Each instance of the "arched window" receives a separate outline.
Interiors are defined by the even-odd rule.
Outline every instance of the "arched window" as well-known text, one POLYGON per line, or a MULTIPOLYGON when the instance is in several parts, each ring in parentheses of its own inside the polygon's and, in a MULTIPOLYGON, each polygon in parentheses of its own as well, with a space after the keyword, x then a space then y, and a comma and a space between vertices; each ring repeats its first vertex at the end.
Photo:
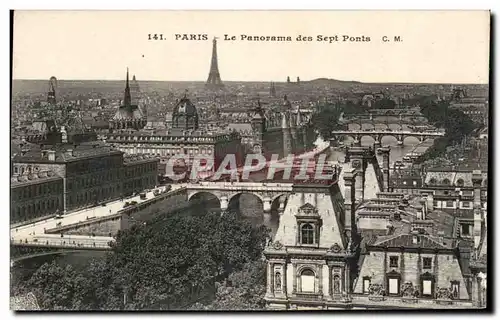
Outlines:
POLYGON ((315 292, 315 275, 313 271, 309 269, 305 269, 301 272, 300 276, 300 280, 301 284, 300 286, 301 292, 315 292))
POLYGON ((429 181, 430 186, 431 185, 435 185, 436 183, 436 179, 435 178, 431 178, 429 181))
POLYGON ((308 223, 301 226, 301 243, 304 244, 314 244, 315 242, 314 238, 315 238, 314 226, 308 223))
POLYGON ((445 178, 445 179, 442 180, 442 184, 445 185, 450 185, 450 180, 445 178))
POLYGON ((457 180, 456 185, 459 186, 464 186, 464 180, 460 178, 460 179, 457 180))

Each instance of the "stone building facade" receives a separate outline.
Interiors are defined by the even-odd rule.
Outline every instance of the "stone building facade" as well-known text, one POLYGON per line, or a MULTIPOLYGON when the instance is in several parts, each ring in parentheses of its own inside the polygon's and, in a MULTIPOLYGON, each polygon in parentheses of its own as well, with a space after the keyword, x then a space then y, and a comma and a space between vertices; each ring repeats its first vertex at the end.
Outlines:
POLYGON ((120 198, 124 195, 124 183, 127 183, 127 189, 132 179, 134 188, 143 190, 147 188, 153 188, 157 183, 158 161, 157 157, 145 156, 135 157, 130 159, 124 156, 122 152, 101 143, 96 142, 77 145, 61 144, 49 148, 38 146, 17 155, 12 159, 13 165, 14 178, 25 173, 32 174, 47 171, 51 171, 62 180, 63 187, 61 193, 62 200, 58 208, 61 213, 77 210, 120 198), (128 179, 124 179, 124 175, 129 175, 132 171, 135 177, 128 179))
POLYGON ((16 223, 24 221, 36 220, 36 219, 62 210, 63 206, 63 179, 51 171, 40 171, 36 172, 25 172, 13 175, 11 179, 11 199, 10 203, 11 217, 11 223, 16 223))
POLYGON ((344 308, 352 302, 350 297, 352 278, 352 272, 355 268, 356 260, 356 244, 357 240, 354 213, 354 177, 353 172, 345 172, 344 176, 347 196, 345 203, 337 183, 329 185, 308 184, 294 185, 294 189, 281 216, 275 240, 265 251, 268 266, 267 275, 267 290, 265 298, 269 309, 315 309, 344 308))

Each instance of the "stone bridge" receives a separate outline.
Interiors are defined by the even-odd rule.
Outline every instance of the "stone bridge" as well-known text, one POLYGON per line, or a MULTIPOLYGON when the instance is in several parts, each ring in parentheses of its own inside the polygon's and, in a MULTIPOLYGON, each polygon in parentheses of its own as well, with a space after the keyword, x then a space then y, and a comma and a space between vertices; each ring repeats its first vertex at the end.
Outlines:
POLYGON ((349 136, 353 138, 355 142, 355 144, 360 142, 360 141, 363 136, 367 136, 372 137, 375 141, 375 145, 380 145, 382 137, 387 136, 391 136, 396 138, 398 142, 398 145, 403 145, 404 138, 410 137, 414 137, 418 138, 422 142, 429 138, 435 138, 444 136, 444 132, 436 132, 432 131, 422 132, 418 132, 399 130, 401 131, 385 130, 335 130, 331 133, 337 137, 344 137, 349 136))
POLYGON ((253 194, 259 198, 263 204, 264 212, 270 212, 273 204, 278 205, 274 202, 279 200, 279 209, 283 211, 287 195, 288 196, 292 191, 292 183, 280 183, 258 182, 200 182, 186 185, 188 201, 197 195, 203 193, 209 193, 216 197, 219 201, 221 210, 227 210, 232 199, 243 193, 253 194))
POLYGON ((62 244, 48 243, 39 243, 34 241, 18 243, 11 241, 10 250, 11 263, 15 263, 23 260, 40 256, 52 255, 59 254, 83 251, 106 251, 111 250, 111 246, 108 244, 97 243, 93 244, 78 244, 66 243, 62 244))

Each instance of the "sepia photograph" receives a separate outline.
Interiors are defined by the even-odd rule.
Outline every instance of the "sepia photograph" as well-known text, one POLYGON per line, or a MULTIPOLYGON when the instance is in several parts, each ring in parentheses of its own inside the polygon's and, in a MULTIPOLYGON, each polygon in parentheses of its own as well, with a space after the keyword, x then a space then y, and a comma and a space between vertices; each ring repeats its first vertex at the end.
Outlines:
POLYGON ((377 310, 486 312, 492 308, 488 287, 488 188, 492 170, 489 165, 491 12, 486 10, 438 11, 205 11, 171 10, 129 11, 11 10, 10 183, 10 309, 14 311, 297 311, 308 310, 373 312, 377 310))

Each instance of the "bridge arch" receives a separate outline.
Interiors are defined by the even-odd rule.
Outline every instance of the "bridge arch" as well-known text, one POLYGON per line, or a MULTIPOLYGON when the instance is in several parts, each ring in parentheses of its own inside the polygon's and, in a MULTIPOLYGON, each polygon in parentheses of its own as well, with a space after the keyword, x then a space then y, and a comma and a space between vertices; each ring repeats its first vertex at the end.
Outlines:
POLYGON ((196 191, 188 196, 188 203, 196 209, 202 210, 216 210, 221 208, 221 198, 215 193, 208 191, 196 191))
POLYGON ((81 252, 81 250, 58 250, 54 251, 50 251, 34 253, 19 256, 11 258, 11 263, 15 264, 28 259, 52 255, 58 255, 70 253, 74 253, 81 252))
POLYGON ((416 136, 407 135, 403 136, 403 141, 405 145, 411 141, 415 142, 419 143, 417 142, 424 141, 420 139, 424 139, 425 140, 426 138, 420 136, 416 136), (411 139, 409 140, 407 142, 407 139, 411 139))
POLYGON ((238 197, 242 195, 243 194, 250 194, 258 198, 259 198, 262 203, 264 202, 264 196, 261 194, 256 192, 246 191, 239 191, 231 194, 226 198, 228 198, 228 202, 232 202, 231 201, 234 197, 238 197))

